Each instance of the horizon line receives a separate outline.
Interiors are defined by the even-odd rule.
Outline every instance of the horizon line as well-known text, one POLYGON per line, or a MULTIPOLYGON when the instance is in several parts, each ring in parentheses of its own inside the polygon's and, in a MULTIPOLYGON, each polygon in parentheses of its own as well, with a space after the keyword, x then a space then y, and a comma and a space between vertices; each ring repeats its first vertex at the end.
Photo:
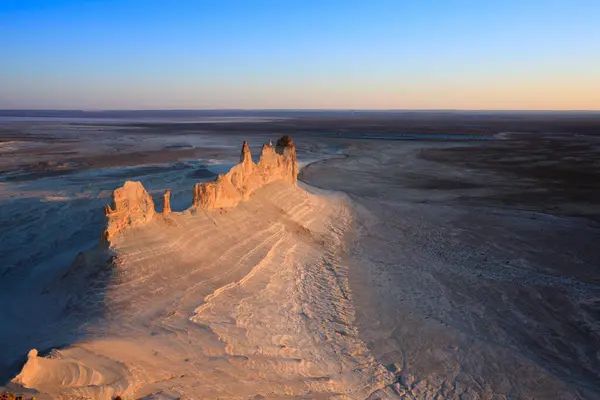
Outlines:
POLYGON ((450 108, 388 108, 380 109, 358 108, 130 108, 117 109, 103 108, 84 109, 64 108, 0 108, 0 112, 24 112, 28 111, 45 112, 141 112, 164 111, 229 111, 272 112, 429 112, 433 111, 454 112, 584 112, 593 113, 600 112, 600 109, 502 109, 450 108))

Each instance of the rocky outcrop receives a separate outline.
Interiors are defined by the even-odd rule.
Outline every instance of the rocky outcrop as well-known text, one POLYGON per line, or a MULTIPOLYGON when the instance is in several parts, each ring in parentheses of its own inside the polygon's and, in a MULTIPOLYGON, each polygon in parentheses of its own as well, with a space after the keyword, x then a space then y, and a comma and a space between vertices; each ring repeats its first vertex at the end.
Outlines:
POLYGON ((27 383, 31 376, 35 376, 37 373, 39 368, 38 359, 39 361, 38 352, 36 349, 31 349, 28 353, 27 357, 27 361, 23 367, 21 371, 12 381, 19 384, 23 385, 27 387, 27 383))
MULTIPOLYGON (((193 189, 193 199, 192 208, 208 210, 218 208, 234 207, 240 202, 248 199, 254 191, 274 181, 284 181, 296 185, 298 172, 295 146, 289 136, 284 136, 277 141, 276 147, 271 143, 263 145, 261 154, 258 162, 254 163, 247 141, 243 143, 240 159, 240 163, 231 168, 230 172, 218 176, 214 182, 205 182, 196 184, 193 189)), ((102 236, 103 241, 110 242, 117 233, 128 227, 143 224, 151 220, 156 213, 152 198, 140 182, 127 181, 124 185, 114 191, 112 205, 105 208, 107 224, 102 236)), ((163 217, 171 214, 170 201, 170 189, 163 195, 163 217)))
POLYGON ((167 215, 171 213, 170 200, 170 196, 171 192, 168 188, 165 192, 165 193, 163 196, 163 208, 162 213, 163 215, 167 215))
POLYGON ((233 207, 241 201, 246 200, 254 191, 267 184, 274 181, 286 181, 293 184, 297 184, 297 164, 295 147, 289 136, 285 136, 278 140, 277 147, 271 144, 263 145, 261 155, 258 163, 254 164, 247 142, 244 142, 239 163, 231 169, 228 173, 221 175, 213 182, 197 184, 194 188, 193 207, 199 207, 205 209, 211 209, 223 207, 233 207))
POLYGON ((113 198, 112 205, 105 206, 105 213, 107 220, 106 228, 102 235, 102 239, 109 242, 115 235, 126 227, 142 224, 151 220, 155 213, 154 203, 151 197, 140 182, 127 181, 124 185, 113 192, 113 198))

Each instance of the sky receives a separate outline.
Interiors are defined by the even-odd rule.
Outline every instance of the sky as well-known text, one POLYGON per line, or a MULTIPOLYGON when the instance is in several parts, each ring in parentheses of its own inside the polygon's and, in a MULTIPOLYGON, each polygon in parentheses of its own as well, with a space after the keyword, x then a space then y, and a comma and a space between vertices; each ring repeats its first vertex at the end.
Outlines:
POLYGON ((0 109, 421 109, 600 110, 600 0, 360 0, 117 0, 0 0, 0 109))

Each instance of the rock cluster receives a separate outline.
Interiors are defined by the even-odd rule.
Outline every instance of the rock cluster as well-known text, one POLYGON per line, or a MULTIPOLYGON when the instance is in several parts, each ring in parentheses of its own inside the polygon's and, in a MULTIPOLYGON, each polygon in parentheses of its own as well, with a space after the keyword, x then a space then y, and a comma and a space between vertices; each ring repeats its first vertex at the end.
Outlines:
POLYGON ((252 192, 273 181, 286 181, 293 184, 297 184, 297 165, 295 147, 289 136, 283 136, 277 143, 275 148, 272 143, 263 146, 259 161, 254 164, 247 142, 244 142, 239 163, 233 167, 228 173, 218 176, 214 182, 196 184, 194 188, 193 207, 200 207, 206 209, 211 209, 223 207, 233 207, 250 196, 252 192))
MULTIPOLYGON (((240 159, 240 163, 231 168, 230 172, 218 176, 214 182, 205 182, 196 184, 193 189, 193 199, 192 208, 201 208, 207 210, 218 208, 233 207, 242 201, 247 200, 254 191, 269 183, 276 181, 285 181, 296 185, 298 172, 295 146, 289 136, 284 136, 277 141, 276 147, 271 143, 263 145, 261 154, 258 162, 254 163, 247 141, 243 143, 240 159)), ((152 198, 140 182, 127 181, 124 185, 113 192, 113 201, 111 206, 106 206, 105 211, 107 222, 106 227, 102 234, 102 240, 109 243, 116 234, 127 227, 146 223, 152 219, 156 213, 152 198)), ((163 195, 163 216, 167 216, 171 213, 170 202, 170 189, 163 195)))
POLYGON ((142 224, 151 220, 155 213, 155 209, 153 200, 140 182, 126 181, 124 185, 113 192, 113 198, 112 205, 105 206, 105 213, 107 220, 106 228, 102 235, 102 239, 109 242, 116 234, 126 227, 142 224))

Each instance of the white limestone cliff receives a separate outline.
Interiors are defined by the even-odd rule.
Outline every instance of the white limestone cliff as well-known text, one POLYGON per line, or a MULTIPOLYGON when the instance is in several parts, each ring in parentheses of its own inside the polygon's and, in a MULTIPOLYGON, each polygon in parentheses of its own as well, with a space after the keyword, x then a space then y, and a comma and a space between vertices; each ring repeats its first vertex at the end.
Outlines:
MULTIPOLYGON (((259 161, 254 163, 248 144, 244 141, 240 158, 240 163, 231 168, 229 172, 219 175, 214 182, 205 182, 196 184, 193 189, 193 198, 192 209, 200 208, 207 210, 221 208, 233 207, 242 201, 247 200, 254 191, 272 182, 283 181, 296 185, 298 171, 295 146, 289 136, 282 136, 275 146, 271 143, 263 145, 259 161)), ((127 181, 124 185, 114 191, 112 205, 105 208, 105 212, 107 220, 106 227, 102 234, 102 241, 109 242, 120 232, 127 227, 148 223, 157 214, 152 198, 140 182, 127 181)), ((170 190, 167 189, 163 197, 163 208, 162 215, 167 216, 171 213, 170 202, 170 190)))

